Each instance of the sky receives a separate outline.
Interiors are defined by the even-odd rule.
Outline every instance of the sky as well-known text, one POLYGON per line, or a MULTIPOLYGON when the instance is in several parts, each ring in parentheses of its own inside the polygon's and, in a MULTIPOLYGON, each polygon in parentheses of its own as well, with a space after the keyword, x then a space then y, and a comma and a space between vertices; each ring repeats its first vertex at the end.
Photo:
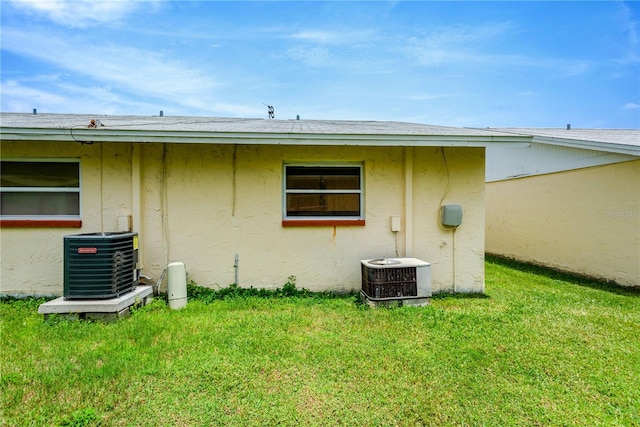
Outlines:
POLYGON ((154 115, 268 118, 267 104, 274 107, 275 119, 328 119, 400 121, 459 127, 529 127, 640 128, 640 1, 455 2, 451 1, 259 1, 167 1, 1 0, 0 109, 4 112, 48 113, 154 115))

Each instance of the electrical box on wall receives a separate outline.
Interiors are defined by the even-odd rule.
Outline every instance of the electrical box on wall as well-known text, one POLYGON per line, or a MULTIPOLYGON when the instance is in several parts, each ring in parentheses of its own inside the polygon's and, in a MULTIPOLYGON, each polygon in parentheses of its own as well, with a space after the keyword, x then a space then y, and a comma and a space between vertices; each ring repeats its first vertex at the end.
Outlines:
POLYGON ((461 205, 454 204, 441 205, 440 215, 441 225, 449 227, 456 227, 461 225, 462 219, 462 209, 461 205))
POLYGON ((391 216, 390 223, 390 227, 392 232, 397 232, 401 231, 401 218, 398 216, 391 216))
POLYGON ((131 215, 124 215, 122 216, 118 216, 118 232, 128 232, 132 231, 132 219, 131 215))

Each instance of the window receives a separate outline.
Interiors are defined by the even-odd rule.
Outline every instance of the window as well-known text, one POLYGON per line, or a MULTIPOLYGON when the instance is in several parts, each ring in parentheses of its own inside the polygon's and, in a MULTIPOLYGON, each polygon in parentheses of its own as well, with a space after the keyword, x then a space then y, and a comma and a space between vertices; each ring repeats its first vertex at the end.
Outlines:
POLYGON ((362 165, 290 165, 284 166, 285 183, 284 196, 284 225, 314 225, 313 221, 319 225, 364 225, 362 165))
MULTIPOLYGON (((56 225, 55 221, 72 221, 79 222, 80 216, 80 165, 78 160, 2 160, 0 166, 0 217, 5 225, 20 225, 26 221, 30 223, 41 220, 46 222, 42 225, 56 225)), ((68 222, 60 225, 69 225, 68 222)))

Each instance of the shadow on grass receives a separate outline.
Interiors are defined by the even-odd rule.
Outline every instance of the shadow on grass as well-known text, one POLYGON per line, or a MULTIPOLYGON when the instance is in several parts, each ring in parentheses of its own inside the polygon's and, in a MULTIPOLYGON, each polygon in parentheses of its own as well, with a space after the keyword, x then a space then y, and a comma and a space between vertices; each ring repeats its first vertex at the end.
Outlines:
POLYGON ((488 299, 492 297, 484 293, 477 292, 465 293, 457 293, 445 291, 441 291, 443 292, 434 293, 431 298, 435 300, 450 299, 488 299))
POLYGON ((615 283, 593 278, 534 264, 519 261, 509 258, 496 255, 486 254, 485 258, 486 262, 511 268, 518 271, 534 274, 555 280, 559 280, 576 285, 605 291, 620 295, 635 297, 640 297, 640 287, 627 287, 615 283))

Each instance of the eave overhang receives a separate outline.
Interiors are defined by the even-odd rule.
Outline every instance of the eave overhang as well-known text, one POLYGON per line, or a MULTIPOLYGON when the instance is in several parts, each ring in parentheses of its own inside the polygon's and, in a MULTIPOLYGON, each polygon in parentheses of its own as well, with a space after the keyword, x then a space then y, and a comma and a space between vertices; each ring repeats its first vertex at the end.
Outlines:
POLYGON ((531 146, 532 136, 503 134, 489 135, 419 135, 397 134, 336 134, 314 133, 230 132, 210 132, 202 131, 110 129, 100 128, 91 129, 81 128, 33 128, 1 127, 0 132, 0 139, 7 141, 43 141, 74 142, 86 144, 101 142, 130 143, 166 143, 181 144, 185 143, 208 144, 288 145, 311 145, 334 146, 348 145, 363 146, 449 146, 454 147, 531 146))
POLYGON ((609 142, 605 142, 582 140, 560 138, 556 137, 537 136, 533 136, 532 142, 536 143, 560 146, 605 152, 630 155, 635 156, 640 156, 640 146, 625 144, 618 144, 609 142))

